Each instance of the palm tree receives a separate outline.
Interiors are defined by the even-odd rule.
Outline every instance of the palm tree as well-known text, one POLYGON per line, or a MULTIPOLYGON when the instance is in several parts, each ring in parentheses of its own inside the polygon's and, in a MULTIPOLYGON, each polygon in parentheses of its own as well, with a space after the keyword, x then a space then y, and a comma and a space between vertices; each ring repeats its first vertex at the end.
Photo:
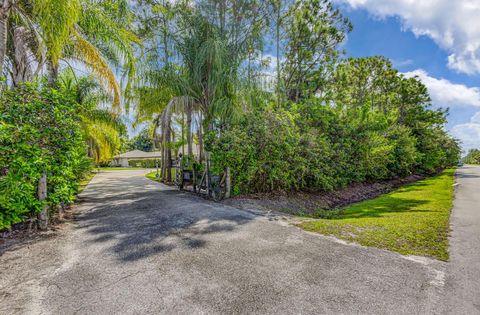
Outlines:
POLYGON ((202 15, 201 10, 193 6, 186 6, 180 2, 176 7, 162 6, 161 15, 157 18, 160 22, 165 21, 167 15, 169 24, 162 23, 152 24, 150 16, 146 17, 146 33, 150 32, 152 38, 147 44, 147 53, 142 59, 146 66, 141 66, 142 86, 137 89, 139 102, 137 109, 137 121, 154 121, 154 131, 158 131, 164 157, 162 168, 169 175, 168 169, 170 165, 172 134, 172 116, 177 115, 186 116, 186 123, 188 154, 192 153, 193 132, 197 131, 200 150, 200 162, 203 157, 203 130, 220 131, 228 127, 229 123, 237 117, 242 108, 238 90, 240 81, 238 76, 245 49, 246 41, 235 36, 226 36, 226 30, 211 20, 208 14, 202 15), (171 55, 168 47, 174 48, 176 54, 171 55), (169 36, 157 36, 166 32, 169 36), (151 33, 153 29, 161 31, 151 33))
POLYGON ((88 148, 88 154, 92 158, 96 165, 110 161, 117 152, 121 145, 120 135, 126 132, 125 126, 116 113, 100 105, 111 101, 111 99, 97 82, 91 76, 82 77, 77 80, 72 71, 64 71, 59 78, 59 87, 65 94, 72 95, 76 101, 80 106, 79 112, 80 122, 88 148))
POLYGON ((128 0, 113 0, 105 2, 100 2, 92 0, 82 0, 82 11, 78 22, 71 32, 73 38, 71 44, 70 50, 66 50, 65 57, 70 57, 87 65, 114 95, 114 100, 113 105, 118 109, 120 102, 121 90, 114 74, 109 65, 109 62, 115 67, 123 70, 122 77, 126 78, 125 91, 128 95, 132 87, 132 83, 135 78, 136 72, 136 58, 135 53, 136 47, 141 47, 141 40, 132 32, 131 28, 133 24, 133 13, 129 10, 128 0))
MULTIPOLYGON (((237 82, 237 65, 232 60, 227 40, 223 38, 220 29, 201 16, 194 14, 185 16, 183 21, 185 28, 175 40, 175 46, 182 59, 182 67, 174 73, 170 72, 169 81, 175 86, 176 96, 172 98, 162 113, 161 126, 164 141, 169 141, 169 127, 172 112, 185 112, 190 123, 192 112, 196 112, 199 121, 198 136, 201 154, 203 158, 203 129, 214 132, 215 126, 220 130, 224 128, 229 121, 235 118, 240 109, 236 100, 235 82, 237 82)), ((187 123, 187 132, 191 131, 191 124, 187 123)), ((187 135, 188 143, 191 143, 191 135, 187 135)), ((207 157, 207 174, 210 175, 208 168, 208 154, 207 157)), ((169 167, 167 159, 167 168, 169 167)))
MULTIPOLYGON (((133 15, 128 8, 128 0, 113 0, 108 2, 89 0, 3 0, 3 4, 0 8, 0 65, 4 65, 8 55, 10 63, 23 71, 19 72, 37 74, 46 62, 49 75, 49 81, 52 85, 58 76, 59 62, 74 60, 82 63, 94 73, 100 81, 114 97, 113 106, 118 109, 120 104, 121 90, 120 86, 111 66, 123 70, 123 75, 128 79, 125 88, 127 92, 131 87, 131 82, 135 75, 135 46, 139 46, 141 42, 130 29, 133 15), (13 43, 9 44, 6 37, 7 32, 15 33, 13 43), (37 70, 32 72, 31 65, 37 65, 37 70)), ((29 75, 17 75, 12 82, 25 81, 31 79, 29 75)), ((15 69, 12 74, 20 74, 15 69)))
POLYGON ((7 24, 11 7, 11 4, 9 0, 0 0, 0 75, 3 74, 5 60, 7 45, 7 35, 8 37, 7 28, 7 24))
POLYGON ((213 126, 214 120, 218 118, 220 124, 233 117, 237 111, 235 99, 236 90, 234 85, 237 80, 238 65, 232 62, 228 41, 222 37, 220 29, 201 16, 196 14, 184 16, 185 30, 177 39, 175 45, 182 58, 183 67, 176 83, 183 95, 193 98, 199 105, 201 110, 205 117, 205 122, 210 130, 213 126))

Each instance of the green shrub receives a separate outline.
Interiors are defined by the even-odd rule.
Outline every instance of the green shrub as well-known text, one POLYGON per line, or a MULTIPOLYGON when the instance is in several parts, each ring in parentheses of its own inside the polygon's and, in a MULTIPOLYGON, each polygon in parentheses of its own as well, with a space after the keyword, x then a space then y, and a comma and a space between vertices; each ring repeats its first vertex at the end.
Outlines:
MULTIPOLYGON (((129 160, 128 163, 130 167, 149 168, 155 168, 157 159, 140 159, 138 160, 129 160)), ((159 161, 159 165, 160 167, 160 163, 159 161)))
MULTIPOLYGON (((218 171, 228 166, 232 172, 233 194, 293 190, 327 191, 343 187, 354 182, 386 179, 418 173, 431 173, 439 169, 455 164, 458 158, 459 150, 458 143, 452 139, 438 126, 443 116, 435 114, 431 124, 417 123, 412 127, 398 123, 396 111, 386 115, 383 111, 366 111, 362 108, 347 114, 323 103, 321 99, 315 98, 300 104, 294 104, 288 109, 259 109, 245 113, 242 120, 220 134, 211 132, 206 139, 206 149, 211 152, 212 169, 218 171)), ((419 108, 421 113, 427 109, 419 108)))
POLYGON ((233 187, 234 193, 247 192, 262 192, 280 189, 286 190, 300 188, 300 184, 297 179, 297 174, 303 162, 296 151, 300 137, 298 129, 295 125, 293 116, 285 111, 276 112, 262 111, 248 114, 241 124, 224 133, 219 138, 210 133, 206 140, 206 149, 212 152, 212 168, 218 170, 228 166, 232 168, 233 187))
POLYGON ((48 190, 46 203, 53 205, 72 202, 78 187, 79 180, 90 169, 91 163, 86 156, 86 149, 76 112, 78 104, 54 90, 45 87, 41 88, 33 84, 25 84, 4 92, 0 101, 0 153, 0 201, 0 230, 22 221, 42 208, 43 203, 37 200, 37 183, 43 172, 47 173, 47 186, 48 190))
POLYGON ((416 138, 412 136, 410 130, 404 126, 392 126, 388 132, 388 139, 392 142, 393 148, 393 157, 391 161, 388 165, 390 176, 406 176, 415 172, 418 165, 420 156, 416 146, 417 142, 416 138))

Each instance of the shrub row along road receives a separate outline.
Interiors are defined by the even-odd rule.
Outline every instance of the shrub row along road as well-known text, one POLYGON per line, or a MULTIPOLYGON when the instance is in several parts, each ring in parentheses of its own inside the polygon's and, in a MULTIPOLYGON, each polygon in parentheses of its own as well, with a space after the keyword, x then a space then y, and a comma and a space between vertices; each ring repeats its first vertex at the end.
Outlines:
MULTIPOLYGON (((445 296, 459 297, 469 302, 478 291, 478 273, 460 274, 474 262, 461 255, 474 250, 478 260, 478 235, 467 234, 480 232, 467 224, 478 224, 478 213, 465 212, 473 218, 463 225, 462 213, 454 213, 454 225, 466 231, 454 232, 453 244, 459 247, 452 252, 452 261, 460 265, 452 269, 450 264, 419 257, 408 258, 392 252, 346 244, 327 237, 303 231, 279 217, 258 215, 204 200, 172 189, 146 179, 144 170, 105 172, 97 175, 83 193, 77 209, 80 213, 77 219, 52 235, 29 243, 9 247, 0 258, 0 314, 99 314, 232 314, 247 313, 270 314, 296 313, 311 314, 341 313, 386 314, 422 314, 445 312, 445 296), (464 237, 477 240, 476 247, 459 248, 464 237), (454 295, 449 292, 462 286, 455 280, 468 282, 470 286, 454 295), (449 272, 454 276, 451 282, 449 272)), ((480 186, 479 169, 462 169, 460 191, 464 184, 480 186)), ((456 203, 463 210, 480 205, 478 198, 473 205, 456 203)), ((465 312, 476 310, 471 302, 465 312)))

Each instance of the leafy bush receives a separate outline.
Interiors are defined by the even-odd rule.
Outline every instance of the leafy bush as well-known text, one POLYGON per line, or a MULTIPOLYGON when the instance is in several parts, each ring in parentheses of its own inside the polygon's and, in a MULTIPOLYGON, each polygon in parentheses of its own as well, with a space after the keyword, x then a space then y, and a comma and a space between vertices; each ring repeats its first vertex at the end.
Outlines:
POLYGON ((4 92, 0 101, 0 165, 0 230, 22 221, 27 217, 39 211, 42 207, 44 202, 53 205, 72 202, 80 179, 90 168, 91 162, 87 159, 85 143, 83 139, 76 112, 77 104, 69 98, 59 94, 55 89, 41 88, 34 84, 25 84, 4 92), (43 173, 47 173, 47 200, 41 203, 37 198, 37 182, 43 173))
POLYGON ((217 170, 228 167, 232 170, 233 194, 291 190, 327 191, 343 187, 353 182, 360 182, 368 180, 379 180, 419 173, 431 173, 437 170, 456 163, 459 152, 458 144, 433 123, 424 125, 416 124, 414 128, 396 123, 396 111, 390 115, 377 111, 366 112, 362 109, 352 112, 347 117, 342 112, 323 103, 321 99, 316 98, 292 106, 288 109, 258 109, 246 113, 241 121, 219 135, 212 132, 206 139, 206 149, 211 151, 212 167, 217 170))
POLYGON ((128 141, 125 146, 127 151, 135 150, 139 150, 143 151, 148 152, 152 151, 154 148, 154 144, 149 133, 149 129, 145 128, 137 135, 128 141))
POLYGON ((211 133, 206 142, 206 149, 212 151, 212 169, 220 169, 228 166, 232 168, 233 188, 234 192, 263 192, 278 189, 289 189, 300 188, 296 177, 298 166, 302 166, 302 162, 296 151, 299 146, 300 134, 295 125, 293 116, 289 113, 284 111, 276 112, 262 111, 248 114, 241 124, 217 137, 211 133))
POLYGON ((391 177, 396 176, 406 176, 411 174, 414 172, 419 160, 419 153, 416 146, 417 142, 416 138, 412 136, 410 130, 404 126, 392 126, 388 132, 388 138, 392 143, 393 147, 392 158, 391 162, 387 165, 391 177))
MULTIPOLYGON (((128 163, 130 167, 152 168, 155 168, 157 159, 140 159, 138 160, 129 160, 128 163)), ((159 166, 160 168, 160 163, 159 166)))

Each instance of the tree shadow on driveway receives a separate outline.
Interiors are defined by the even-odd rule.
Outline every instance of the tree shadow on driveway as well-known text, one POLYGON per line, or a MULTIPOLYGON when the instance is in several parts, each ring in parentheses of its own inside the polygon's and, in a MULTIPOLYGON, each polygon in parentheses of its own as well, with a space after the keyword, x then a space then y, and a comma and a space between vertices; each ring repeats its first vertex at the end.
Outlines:
POLYGON ((122 261, 135 261, 176 249, 193 250, 207 246, 206 236, 210 234, 230 232, 253 220, 256 216, 252 214, 206 200, 199 197, 173 190, 165 186, 159 189, 159 184, 154 183, 154 189, 148 185, 144 187, 125 187, 125 183, 119 183, 115 181, 101 184, 101 189, 96 189, 91 191, 112 191, 121 184, 124 191, 132 191, 126 193, 100 194, 88 193, 82 197, 81 204, 85 209, 78 217, 78 229, 87 235, 88 241, 98 244, 102 242, 106 250, 111 251, 122 261))

